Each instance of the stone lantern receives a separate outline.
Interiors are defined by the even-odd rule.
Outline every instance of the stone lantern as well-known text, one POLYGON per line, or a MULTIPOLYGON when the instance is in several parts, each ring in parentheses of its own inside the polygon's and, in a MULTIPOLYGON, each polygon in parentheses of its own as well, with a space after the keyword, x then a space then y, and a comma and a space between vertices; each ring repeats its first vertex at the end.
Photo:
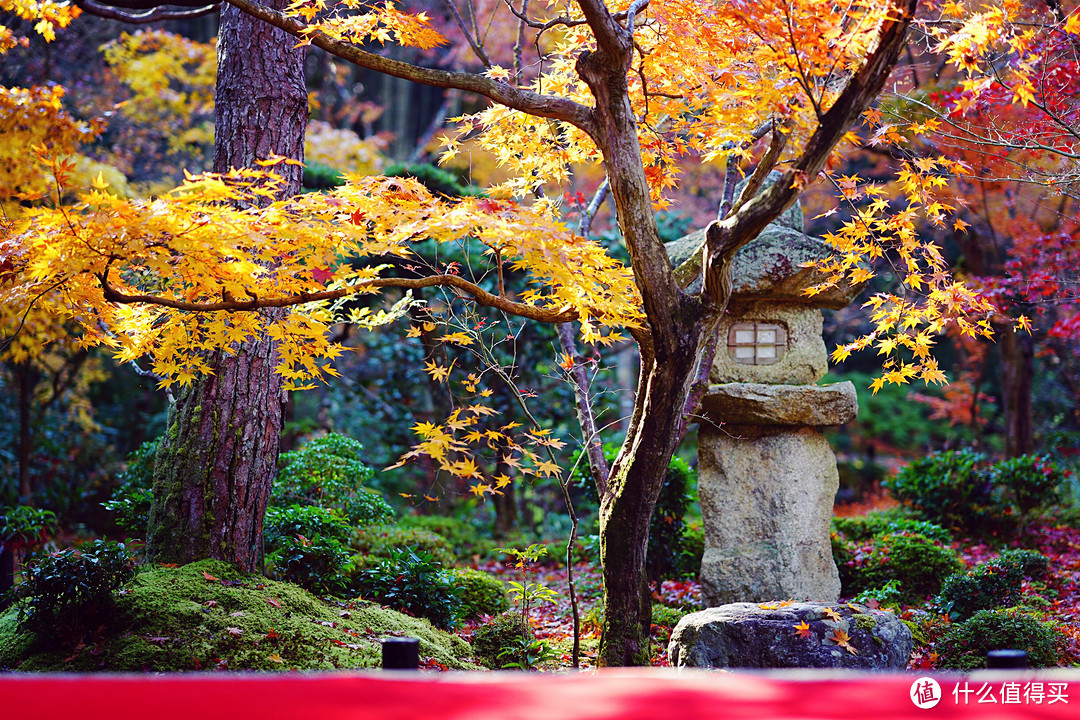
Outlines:
MULTIPOLYGON (((841 587, 830 544, 829 525, 839 480, 835 457, 821 428, 847 423, 857 415, 857 395, 850 381, 822 386, 815 384, 826 374, 828 354, 822 336, 822 308, 838 309, 847 305, 855 295, 850 287, 841 287, 808 298, 802 291, 823 279, 803 263, 830 255, 827 244, 804 233, 802 211, 796 204, 735 255, 733 262, 733 294, 720 330, 720 342, 701 409, 698 456, 699 490, 706 543, 701 572, 702 592, 708 606, 792 598, 811 601, 836 601, 841 587)), ((668 245, 669 254, 677 266, 705 239, 702 229, 668 245)))

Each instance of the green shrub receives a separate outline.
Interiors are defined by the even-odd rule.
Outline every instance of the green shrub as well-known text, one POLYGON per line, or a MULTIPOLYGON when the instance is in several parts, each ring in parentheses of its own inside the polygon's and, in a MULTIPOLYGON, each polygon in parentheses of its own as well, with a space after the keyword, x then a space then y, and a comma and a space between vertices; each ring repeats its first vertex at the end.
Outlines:
POLYGON ((934 603, 953 621, 969 618, 979 611, 1011 607, 1020 603, 1023 574, 1019 564, 1001 563, 990 561, 979 565, 968 572, 951 575, 945 579, 934 603))
POLYGON ((905 533, 918 534, 944 544, 952 541, 950 534, 939 525, 912 517, 903 509, 889 509, 891 510, 873 511, 865 515, 848 517, 834 517, 831 522, 831 531, 840 533, 848 540, 858 542, 866 541, 876 535, 891 533, 905 533))
POLYGON ((904 598, 903 594, 901 590, 902 582, 897 579, 888 581, 884 586, 876 588, 871 588, 864 590, 854 597, 853 602, 861 604, 866 604, 872 601, 877 602, 881 607, 898 606, 904 598))
POLYGON ((502 582, 488 573, 473 569, 451 569, 449 573, 451 580, 460 589, 461 613, 463 618, 474 618, 486 615, 496 615, 509 609, 510 603, 502 582))
POLYGON ((281 454, 282 467, 273 488, 271 504, 281 506, 293 504, 308 505, 335 509, 349 522, 357 526, 383 522, 393 517, 394 511, 379 494, 361 486, 372 477, 374 471, 361 460, 362 445, 357 441, 341 435, 331 434, 307 442, 299 450, 281 454))
POLYGON ((682 539, 681 553, 675 560, 673 570, 675 575, 684 578, 697 579, 700 574, 701 564, 705 547, 704 531, 702 523, 686 524, 682 539))
POLYGON ((1027 518, 1034 510, 1052 505, 1060 501, 1060 490, 1066 478, 1066 472, 1062 469, 1047 456, 1026 455, 998 462, 990 468, 991 477, 993 481, 1016 505, 1022 517, 1027 518))
POLYGON ((463 184, 456 174, 438 166, 426 163, 414 164, 402 164, 398 163, 387 167, 383 173, 387 177, 409 177, 417 180, 434 193, 453 197, 470 196, 482 194, 482 190, 473 186, 463 184))
POLYGON ((268 553, 267 559, 273 569, 273 577, 299 585, 313 592, 339 593, 348 585, 345 575, 351 553, 345 544, 350 534, 350 528, 336 511, 312 506, 291 505, 285 508, 272 507, 268 510, 264 527, 268 553))
POLYGON ((844 594, 850 596, 871 588, 883 588, 890 580, 900 580, 902 584, 902 596, 907 603, 922 602, 927 596, 938 593, 943 579, 963 569, 963 565, 955 551, 921 535, 902 533, 877 535, 865 544, 851 546, 851 557, 843 565, 838 566, 844 594))
POLYGON ((408 547, 391 550, 388 557, 380 559, 375 565, 359 573, 360 591, 369 599, 374 599, 391 608, 430 620, 436 626, 445 629, 453 628, 460 614, 462 605, 457 586, 449 574, 441 571, 441 564, 428 554, 408 547))
POLYGON ((999 498, 995 496, 989 473, 981 467, 986 457, 967 448, 959 451, 932 453, 909 464, 883 484, 896 499, 910 504, 918 513, 921 518, 945 527, 978 532, 993 529, 1003 518, 1006 512, 999 498))
POLYGON ((123 530, 135 537, 145 537, 147 530, 152 499, 153 474, 155 458, 160 441, 160 437, 145 442, 127 457, 125 469, 117 475, 117 486, 114 490, 111 499, 101 504, 104 508, 115 513, 116 524, 123 530))
POLYGON ((689 611, 684 609, 669 606, 658 603, 653 603, 652 607, 651 620, 652 625, 664 627, 669 631, 673 630, 678 623, 689 611))
POLYGON ((1014 563, 1019 565, 1023 576, 1035 580, 1045 579, 1049 570, 1049 559, 1040 552, 1026 549, 1010 549, 1002 552, 997 559, 999 563, 1014 563))
POLYGON ((646 568, 650 579, 657 580, 678 575, 683 555, 693 553, 687 546, 685 516, 692 500, 688 490, 694 478, 693 472, 685 461, 674 456, 669 465, 650 523, 646 568))
POLYGON ((968 572, 955 574, 945 579, 935 604, 954 621, 970 617, 979 611, 1012 607, 1022 602, 1021 590, 1024 577, 1042 578, 1048 570, 1048 559, 1040 553, 1028 550, 1006 550, 996 558, 981 564, 968 572))
POLYGON ((112 592, 134 576, 135 561, 129 550, 121 543, 96 540, 87 544, 37 556, 25 568, 23 582, 15 588, 15 597, 22 602, 19 607, 20 628, 36 634, 46 644, 67 642, 109 621, 114 607, 112 592))
POLYGON ((38 546, 44 543, 49 535, 56 527, 56 515, 52 511, 39 509, 28 506, 15 506, 13 507, 0 507, 0 547, 10 550, 21 550, 38 546))
POLYGON ((407 546, 432 556, 437 562, 448 566, 453 564, 454 556, 449 544, 443 537, 427 530, 403 528, 392 525, 376 525, 363 528, 353 534, 350 544, 354 549, 363 554, 382 558, 389 557, 393 550, 407 546))
POLYGON ((327 190, 344 185, 345 179, 341 172, 335 168, 313 160, 309 160, 305 164, 303 171, 302 186, 308 190, 327 190))
POLYGON ((1058 634, 1052 625, 1043 623, 1028 615, 1015 611, 981 610, 964 622, 950 625, 936 647, 940 668, 967 671, 986 667, 986 653, 991 650, 1014 649, 1027 651, 1029 667, 1049 667, 1056 666, 1058 634))
POLYGON ((328 538, 319 536, 311 538, 293 536, 280 539, 275 550, 267 555, 267 559, 272 568, 271 577, 298 585, 314 593, 340 594, 349 585, 345 573, 350 557, 348 549, 340 543, 328 538))
POLYGON ((499 657, 505 650, 518 647, 531 642, 536 638, 530 626, 523 627, 516 612, 504 612, 474 630, 471 642, 475 659, 487 667, 497 670, 503 666, 503 662, 499 657))
POLYGON ((314 506, 290 505, 286 507, 270 507, 267 511, 264 523, 264 532, 267 545, 273 549, 282 539, 299 536, 307 538, 324 537, 340 543, 346 543, 352 531, 344 519, 334 510, 314 506))
POLYGON ((448 542, 456 559, 469 560, 474 556, 488 557, 494 553, 499 544, 493 539, 481 536, 469 522, 454 517, 409 515, 399 519, 395 524, 401 528, 416 528, 435 533, 448 542))

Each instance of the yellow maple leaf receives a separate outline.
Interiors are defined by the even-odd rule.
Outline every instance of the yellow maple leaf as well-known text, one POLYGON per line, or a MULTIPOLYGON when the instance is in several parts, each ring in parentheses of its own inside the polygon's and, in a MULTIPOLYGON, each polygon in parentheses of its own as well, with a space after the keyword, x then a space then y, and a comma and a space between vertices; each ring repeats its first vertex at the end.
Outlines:
POLYGON ((437 365, 434 361, 430 361, 424 364, 424 369, 432 378, 438 382, 444 382, 447 378, 450 371, 450 367, 444 367, 437 365))

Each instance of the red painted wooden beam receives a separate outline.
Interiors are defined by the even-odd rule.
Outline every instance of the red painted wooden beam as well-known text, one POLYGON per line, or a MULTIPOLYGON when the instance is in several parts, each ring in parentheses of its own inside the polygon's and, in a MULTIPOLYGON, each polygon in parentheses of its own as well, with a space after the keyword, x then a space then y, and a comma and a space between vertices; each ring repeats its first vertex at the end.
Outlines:
POLYGON ((879 720, 907 718, 1002 720, 1076 720, 1080 715, 1080 671, 932 676, 940 685, 936 707, 921 710, 911 698, 912 686, 920 676, 913 674, 877 675, 809 672, 733 673, 651 670, 613 670, 596 673, 549 675, 514 673, 402 673, 379 672, 324 674, 56 675, 0 674, 0 720, 402 720, 659 720, 663 718, 725 720, 879 720))

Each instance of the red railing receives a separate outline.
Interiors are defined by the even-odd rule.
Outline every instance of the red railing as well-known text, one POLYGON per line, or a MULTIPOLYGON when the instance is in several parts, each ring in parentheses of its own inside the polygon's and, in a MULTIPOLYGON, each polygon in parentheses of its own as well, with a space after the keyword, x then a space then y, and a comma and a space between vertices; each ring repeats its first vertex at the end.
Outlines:
POLYGON ((0 674, 0 720, 366 720, 647 720, 676 719, 744 720, 880 720, 906 718, 1005 720, 1077 720, 1080 716, 1080 671, 1032 672, 931 676, 939 685, 915 685, 920 676, 912 674, 847 674, 832 672, 732 673, 652 670, 613 670, 596 673, 570 674, 378 672, 310 674, 72 675, 0 674), (914 700, 929 704, 937 697, 935 706, 921 709, 914 700))

